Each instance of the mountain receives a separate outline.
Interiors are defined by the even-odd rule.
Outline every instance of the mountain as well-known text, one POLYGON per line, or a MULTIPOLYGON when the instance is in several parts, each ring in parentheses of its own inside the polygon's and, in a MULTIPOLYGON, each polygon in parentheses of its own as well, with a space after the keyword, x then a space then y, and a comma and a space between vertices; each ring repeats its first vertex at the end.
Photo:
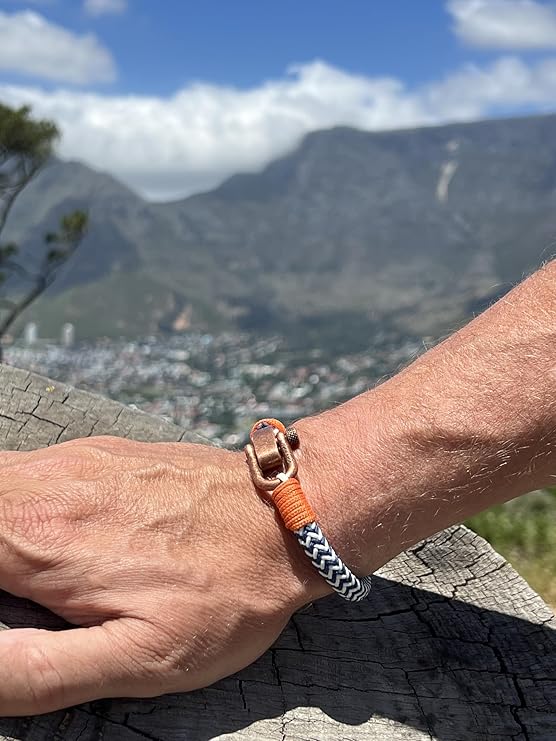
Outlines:
POLYGON ((234 327, 360 339, 379 324, 407 334, 439 334, 453 329, 552 254, 556 229, 556 115, 373 133, 343 127, 312 133, 291 153, 256 173, 233 176, 213 191, 166 204, 147 203, 115 179, 79 164, 55 161, 22 193, 10 218, 8 235, 25 244, 25 261, 33 263, 43 233, 52 228, 60 214, 77 207, 89 208, 91 229, 79 251, 47 295, 28 311, 23 319, 39 321, 42 334, 57 333, 61 322, 74 321, 79 336, 133 335, 191 327, 211 330, 234 327))

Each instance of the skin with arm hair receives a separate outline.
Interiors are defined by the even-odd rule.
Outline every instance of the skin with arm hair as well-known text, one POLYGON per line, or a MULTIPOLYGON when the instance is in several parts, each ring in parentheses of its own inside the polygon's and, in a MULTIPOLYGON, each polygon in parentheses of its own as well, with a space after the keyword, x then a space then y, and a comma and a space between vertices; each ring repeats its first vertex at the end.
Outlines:
POLYGON ((297 423, 301 437, 306 440, 300 464, 306 490, 312 492, 312 501, 333 541, 342 543, 347 560, 363 572, 374 570, 407 547, 490 506, 556 482, 556 262, 551 262, 442 344, 429 351, 389 381, 330 412, 297 423))
MULTIPOLYGON (((148 696, 203 687, 253 661, 274 641, 295 609, 330 592, 328 586, 314 571, 296 541, 253 487, 243 454, 194 445, 137 443, 114 438, 91 438, 30 453, 0 453, 0 588, 40 603, 76 626, 63 633, 20 628, 0 633, 0 716, 42 713, 100 697, 148 696)), ((339 554, 358 573, 370 573, 410 545, 489 506, 555 482, 556 469, 556 262, 549 263, 482 315, 387 382, 329 412, 300 421, 299 479, 322 525, 339 554)))

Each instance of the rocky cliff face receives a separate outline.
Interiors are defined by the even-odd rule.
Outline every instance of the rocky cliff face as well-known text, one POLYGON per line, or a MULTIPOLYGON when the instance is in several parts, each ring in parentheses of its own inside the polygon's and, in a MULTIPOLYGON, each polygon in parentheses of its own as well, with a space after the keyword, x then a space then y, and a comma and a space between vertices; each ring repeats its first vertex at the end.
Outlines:
POLYGON ((53 162, 21 197, 9 223, 11 235, 25 244, 25 261, 32 262, 42 235, 62 212, 80 206, 90 210, 91 231, 78 254, 51 292, 30 310, 25 319, 40 320, 45 331, 52 331, 63 321, 74 320, 81 335, 138 334, 181 326, 185 314, 190 325, 212 329, 235 326, 282 331, 336 331, 360 336, 368 327, 385 324, 402 333, 438 334, 455 327, 556 251, 556 115, 392 132, 370 133, 344 128, 312 133, 289 155, 274 162, 258 174, 234 176, 213 191, 170 204, 148 204, 112 178, 75 163, 53 162))

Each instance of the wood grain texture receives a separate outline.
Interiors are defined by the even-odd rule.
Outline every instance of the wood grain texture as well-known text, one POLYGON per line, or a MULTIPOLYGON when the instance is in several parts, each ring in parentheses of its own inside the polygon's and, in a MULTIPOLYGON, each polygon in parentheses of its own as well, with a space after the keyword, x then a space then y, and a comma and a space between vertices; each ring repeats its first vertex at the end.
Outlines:
MULTIPOLYGON (((556 617, 514 570, 479 537, 460 526, 442 533, 399 556, 378 572, 372 597, 363 604, 349 605, 332 596, 296 614, 276 644, 255 665, 203 691, 148 700, 100 701, 50 715, 24 719, 0 719, 0 739, 35 741, 207 741, 211 739, 254 739, 258 741, 395 740, 438 739, 444 741, 531 739, 545 741, 556 740, 556 617)), ((198 440, 180 428, 126 407, 15 369, 0 367, 0 449, 31 449, 86 435, 113 434, 143 440, 198 440)), ((0 592, 0 622, 7 627, 33 626, 60 627, 60 620, 36 606, 0 592)))

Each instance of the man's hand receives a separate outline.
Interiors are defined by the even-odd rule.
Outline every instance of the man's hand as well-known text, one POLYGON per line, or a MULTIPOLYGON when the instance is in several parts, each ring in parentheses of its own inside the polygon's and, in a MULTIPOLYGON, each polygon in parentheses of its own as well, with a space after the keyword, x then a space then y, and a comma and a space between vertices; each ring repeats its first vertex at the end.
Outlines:
POLYGON ((42 713, 100 697, 148 696, 203 687, 251 663, 276 639, 292 613, 311 598, 310 585, 315 577, 293 537, 282 530, 273 508, 263 502, 251 483, 243 455, 207 447, 182 444, 142 444, 114 438, 91 438, 31 453, 0 453, 0 589, 36 601, 79 627, 61 633, 23 628, 0 632, 0 716, 42 713))

